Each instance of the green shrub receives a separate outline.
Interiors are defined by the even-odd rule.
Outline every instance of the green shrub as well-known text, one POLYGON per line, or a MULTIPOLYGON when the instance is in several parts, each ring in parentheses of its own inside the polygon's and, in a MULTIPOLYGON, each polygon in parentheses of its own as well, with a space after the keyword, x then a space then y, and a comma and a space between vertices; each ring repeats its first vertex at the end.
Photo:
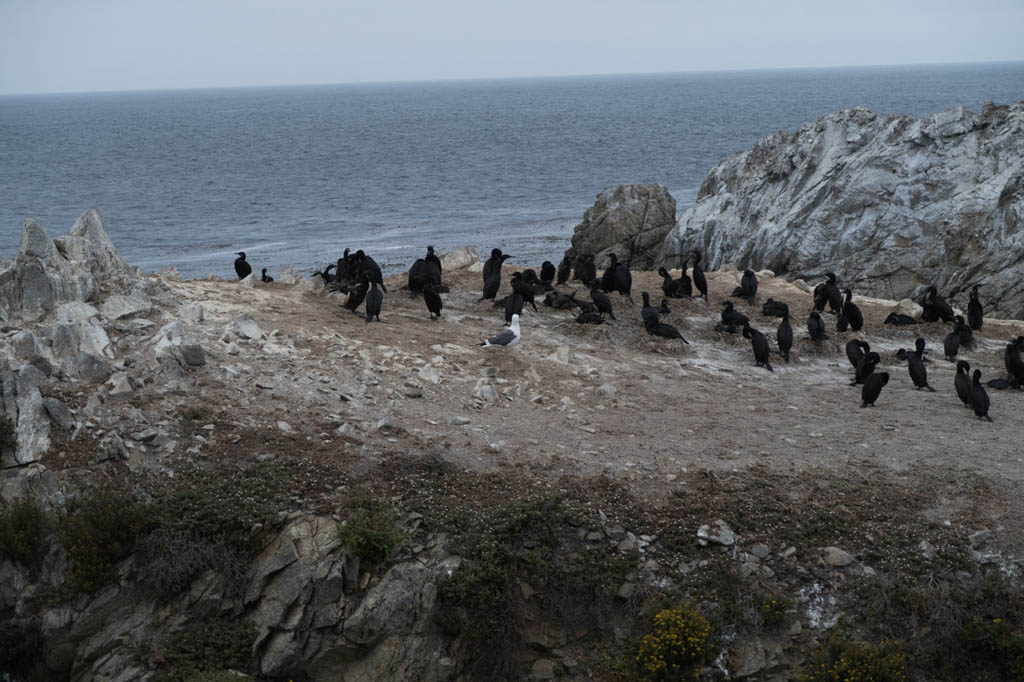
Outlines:
POLYGON ((891 641, 878 644, 847 639, 833 634, 826 642, 813 652, 803 670, 797 677, 798 682, 903 682, 906 678, 906 659, 899 645, 891 641))
POLYGON ((50 522, 46 514, 38 504, 28 499, 15 499, 7 509, 0 510, 0 558, 8 558, 29 566, 36 566, 46 554, 49 543, 50 522))
POLYGON ((8 416, 4 413, 0 413, 0 451, 17 449, 17 431, 16 426, 8 416))
POLYGON ((760 606, 760 611, 763 622, 766 627, 773 627, 779 625, 785 621, 785 611, 789 606, 789 602, 783 599, 773 596, 764 596, 761 601, 760 606))
POLYGON ((249 672, 253 669, 252 645, 256 635, 256 628, 251 623, 211 620, 192 625, 168 638, 162 646, 164 662, 154 679, 157 682, 218 682, 229 679, 227 669, 249 672))
POLYGON ((642 679, 660 682, 667 682, 682 679, 684 674, 693 673, 694 679, 700 673, 696 666, 704 659, 708 649, 707 645, 711 632, 711 624, 691 607, 679 607, 661 611, 653 617, 653 631, 643 636, 639 644, 636 659, 642 679))
POLYGON ((349 516, 344 525, 338 527, 338 538, 349 553, 372 566, 384 563, 392 552, 402 541, 404 535, 396 525, 395 513, 392 509, 383 507, 369 509, 365 508, 355 509, 349 516))
POLYGON ((90 593, 116 580, 116 564, 131 554, 138 540, 151 529, 152 523, 145 507, 124 494, 111 490, 99 490, 81 504, 81 508, 62 519, 57 529, 57 536, 67 552, 71 565, 66 580, 66 585, 73 593, 90 593))

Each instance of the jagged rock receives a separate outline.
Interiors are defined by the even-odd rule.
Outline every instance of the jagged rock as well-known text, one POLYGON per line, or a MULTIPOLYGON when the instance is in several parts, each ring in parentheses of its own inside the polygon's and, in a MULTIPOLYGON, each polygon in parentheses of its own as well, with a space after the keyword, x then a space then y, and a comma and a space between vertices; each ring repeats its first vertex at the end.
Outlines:
POLYGON ((53 423, 66 431, 73 431, 75 424, 75 420, 70 410, 58 399, 51 397, 43 399, 44 406, 53 423))
POLYGON ((101 305, 100 312, 105 319, 110 320, 126 319, 138 315, 148 314, 152 309, 152 303, 146 296, 140 293, 136 293, 130 296, 117 294, 109 296, 101 305))
POLYGON ((114 276, 132 270, 120 256, 105 230, 99 211, 94 206, 84 212, 76 221, 68 235, 53 240, 62 255, 70 261, 82 263, 91 273, 97 281, 102 281, 114 276))
POLYGON ((747 151, 721 161, 705 178, 694 205, 685 212, 660 249, 659 263, 674 266, 695 248, 705 253, 704 269, 719 269, 728 261, 754 269, 767 268, 793 277, 816 278, 830 270, 858 293, 896 299, 910 296, 922 285, 935 285, 943 292, 984 281, 989 285, 981 292, 987 311, 1020 317, 1024 310, 1024 137, 1018 134, 1024 122, 1024 102, 1008 106, 986 105, 980 116, 960 107, 918 119, 909 115, 879 116, 864 108, 848 109, 807 124, 794 133, 782 132, 764 138, 747 151))
POLYGON ((119 372, 112 376, 108 382, 110 389, 108 394, 111 399, 124 399, 130 396, 133 390, 128 375, 124 372, 119 372))
POLYGON ((985 528, 970 534, 968 540, 971 548, 977 550, 986 544, 991 538, 992 532, 985 528))
POLYGON ((482 401, 492 403, 497 401, 498 397, 497 392, 493 386, 485 380, 481 380, 476 387, 475 396, 482 401))
POLYGON ((460 246, 449 252, 439 255, 443 271, 453 270, 468 267, 480 261, 480 257, 478 252, 474 247, 460 246))
POLYGON ((597 195, 594 205, 584 213, 583 221, 575 227, 571 246, 566 252, 566 257, 573 259, 580 254, 594 254, 596 265, 600 268, 607 266, 609 255, 614 252, 621 262, 634 269, 650 269, 654 266, 659 247, 676 224, 676 202, 665 186, 658 184, 643 185, 628 184, 606 189, 597 195))
POLYGON ((11 343, 16 357, 25 361, 30 362, 43 355, 43 349, 36 336, 30 330, 21 330, 14 335, 11 339, 11 343))
POLYGON ((254 274, 250 274, 238 282, 239 286, 245 288, 255 288, 256 284, 256 279, 254 274))
POLYGON ((727 546, 733 545, 736 540, 735 534, 724 520, 719 519, 710 524, 701 525, 697 532, 698 539, 704 541, 727 546))
POLYGON ((550 659, 539 659, 532 665, 529 676, 529 680, 553 680, 556 676, 556 662, 550 659))
POLYGON ((198 303, 190 303, 185 305, 181 306, 179 313, 182 320, 193 323, 199 323, 203 321, 205 316, 205 311, 203 306, 198 303))
POLYGON ((97 460, 99 461, 128 459, 128 452, 122 438, 116 433, 111 433, 106 436, 100 441, 97 460))
POLYGON ((258 340, 263 337, 263 333, 260 327, 250 315, 243 314, 236 319, 234 327, 235 331, 240 337, 253 340, 258 340))

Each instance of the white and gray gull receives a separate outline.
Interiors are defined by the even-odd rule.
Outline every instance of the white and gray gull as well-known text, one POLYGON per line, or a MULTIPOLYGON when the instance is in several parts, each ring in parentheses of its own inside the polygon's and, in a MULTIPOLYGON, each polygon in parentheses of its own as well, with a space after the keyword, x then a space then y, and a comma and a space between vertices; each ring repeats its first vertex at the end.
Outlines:
POLYGON ((485 348, 490 347, 500 347, 505 348, 510 347, 518 343, 521 337, 519 315, 512 314, 510 327, 498 333, 478 345, 485 348))

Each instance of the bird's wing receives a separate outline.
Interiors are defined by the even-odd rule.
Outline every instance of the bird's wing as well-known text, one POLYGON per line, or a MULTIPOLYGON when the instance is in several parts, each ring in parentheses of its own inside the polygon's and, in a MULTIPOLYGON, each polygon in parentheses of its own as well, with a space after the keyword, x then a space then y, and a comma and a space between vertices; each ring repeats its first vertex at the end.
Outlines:
POLYGON ((506 346, 512 342, 515 338, 515 334, 511 329, 506 329, 487 339, 487 343, 493 346, 506 346))

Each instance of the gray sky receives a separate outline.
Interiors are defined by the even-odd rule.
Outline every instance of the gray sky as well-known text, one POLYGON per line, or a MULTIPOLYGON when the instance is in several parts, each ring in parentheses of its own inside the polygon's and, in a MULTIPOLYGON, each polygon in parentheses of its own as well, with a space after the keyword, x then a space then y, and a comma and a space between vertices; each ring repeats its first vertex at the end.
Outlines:
POLYGON ((1024 0, 863 0, 856 2, 777 0, 407 0, 0 0, 0 93, 50 92, 594 74, 638 73, 753 68, 1024 60, 1024 0))

